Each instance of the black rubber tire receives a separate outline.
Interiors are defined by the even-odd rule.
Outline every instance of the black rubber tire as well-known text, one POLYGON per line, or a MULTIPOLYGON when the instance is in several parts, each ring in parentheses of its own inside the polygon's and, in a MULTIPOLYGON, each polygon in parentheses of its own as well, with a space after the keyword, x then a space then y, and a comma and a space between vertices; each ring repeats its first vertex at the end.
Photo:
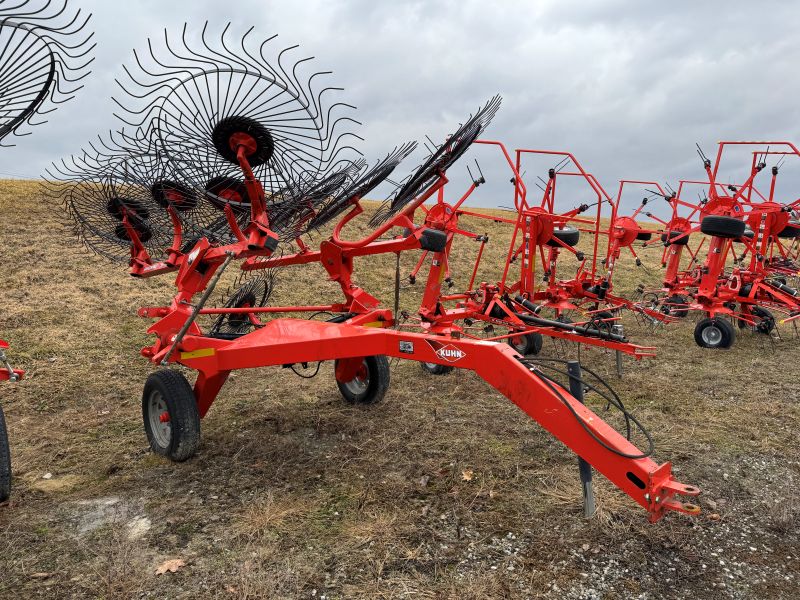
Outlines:
POLYGON ((355 404, 374 404, 380 402, 384 397, 389 387, 390 381, 390 370, 388 360, 385 355, 376 355, 363 358, 367 371, 367 384, 366 389, 362 392, 355 392, 349 386, 352 382, 344 383, 337 381, 337 385, 342 396, 348 403, 355 404))
POLYGON ((687 298, 679 294, 673 294, 665 299, 664 303, 662 303, 661 309, 661 313, 679 318, 684 318, 688 315, 689 309, 688 308, 677 308, 673 305, 683 305, 687 304, 687 298))
POLYGON ((4 414, 0 405, 0 502, 4 502, 9 498, 11 489, 11 479, 12 475, 9 444, 4 414))
POLYGON ((537 332, 533 332, 520 336, 518 336, 508 339, 507 343, 520 354, 524 356, 537 355, 541 352, 543 345, 543 335, 537 332))
POLYGON ((776 281, 782 285, 786 286, 788 282, 786 277, 781 275, 782 276, 773 276, 769 279, 772 281, 776 281))
POLYGON ((746 225, 744 221, 736 218, 722 215, 709 215, 702 219, 701 224, 701 232, 706 235, 728 239, 734 239, 742 237, 745 233, 746 225))
POLYGON ((653 236, 653 232, 647 231, 639 231, 636 236, 636 240, 641 241, 647 241, 651 240, 653 236))
POLYGON ((768 335, 773 331, 776 325, 775 319, 773 315, 768 309, 758 306, 752 306, 751 313, 756 323, 754 326, 741 319, 738 319, 738 325, 740 329, 749 329, 757 333, 768 335))
POLYGON ((796 221, 790 221, 777 235, 779 238, 790 239, 796 238, 800 237, 800 222, 796 221))
MULTIPOLYGON (((673 230, 668 232, 669 234, 669 239, 672 244, 684 246, 688 244, 690 235, 682 235, 686 232, 681 231, 673 230), (671 240, 675 240, 674 242, 671 240)), ((667 232, 661 234, 661 241, 666 244, 668 241, 667 232)))
POLYGON ((749 240, 753 240, 755 236, 755 233, 750 227, 746 226, 743 235, 735 239, 736 242, 743 243, 749 240))
POLYGON ((447 366, 435 363, 422 362, 420 364, 423 370, 432 375, 444 375, 448 374, 454 370, 454 367, 450 366, 447 366))
POLYGON ((560 240, 564 244, 570 247, 574 247, 578 244, 580 237, 580 231, 577 229, 569 226, 565 226, 560 229, 556 228, 553 231, 552 239, 548 240, 547 245, 555 247, 562 247, 556 240, 560 240))
POLYGON ((151 448, 155 453, 165 456, 174 462, 182 462, 192 457, 196 452, 200 443, 200 418, 194 393, 191 386, 182 373, 172 370, 159 370, 150 375, 145 384, 142 397, 142 411, 145 431, 151 448), (150 417, 155 394, 160 395, 169 417, 170 430, 168 440, 153 430, 150 417))
POLYGON ((722 318, 715 317, 713 318, 705 318, 698 322, 695 328, 694 335, 695 340, 698 346, 705 348, 716 349, 725 349, 729 348, 734 344, 736 337, 735 329, 728 321, 722 318))

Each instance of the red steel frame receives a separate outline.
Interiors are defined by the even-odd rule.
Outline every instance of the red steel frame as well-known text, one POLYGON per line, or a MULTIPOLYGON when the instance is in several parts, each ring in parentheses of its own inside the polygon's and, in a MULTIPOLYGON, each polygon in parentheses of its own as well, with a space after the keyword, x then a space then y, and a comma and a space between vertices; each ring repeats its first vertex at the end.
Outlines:
MULTIPOLYGON (((693 209, 689 219, 698 214, 698 221, 709 215, 731 216, 744 220, 755 233, 753 240, 739 240, 752 255, 748 268, 736 266, 727 274, 725 267, 733 253, 733 240, 711 236, 705 262, 695 275, 694 301, 687 308, 706 312, 711 317, 721 314, 733 316, 747 323, 753 323, 752 306, 767 306, 788 314, 784 322, 800 318, 800 300, 792 290, 768 280, 770 274, 759 257, 767 256, 769 244, 778 244, 777 235, 789 222, 791 210, 797 203, 785 204, 774 202, 775 182, 777 171, 773 171, 769 197, 764 197, 754 186, 755 177, 765 168, 765 163, 757 163, 757 157, 765 152, 754 152, 750 173, 743 185, 731 186, 732 196, 726 192, 727 187, 718 183, 716 179, 725 146, 733 145, 789 146, 792 154, 800 155, 794 145, 788 142, 720 142, 714 167, 707 160, 704 166, 709 180, 705 182, 681 181, 675 202, 693 209), (683 185, 689 183, 705 183, 708 187, 708 200, 699 205, 679 200, 683 185), (742 311, 737 312, 730 307, 737 302, 742 311)), ((691 231, 700 230, 699 223, 691 231)))
POLYGON ((772 248, 777 246, 782 257, 787 257, 786 251, 775 235, 789 224, 790 213, 798 203, 781 204, 774 201, 777 168, 773 168, 769 194, 765 197, 754 185, 755 178, 767 165, 757 159, 768 154, 799 155, 795 146, 788 142, 720 142, 713 168, 710 160, 703 161, 708 180, 680 180, 677 192, 668 195, 656 182, 623 180, 620 184, 620 197, 624 183, 651 184, 670 203, 672 214, 668 222, 650 213, 646 215, 660 223, 672 242, 665 247, 662 263, 666 268, 662 289, 651 293, 664 293, 663 306, 683 311, 694 310, 705 312, 709 317, 728 315, 750 325, 756 325, 752 311, 755 306, 766 306, 788 314, 783 322, 800 319, 800 299, 795 291, 769 278, 773 274, 792 270, 771 269, 764 257, 772 256, 772 248), (731 239, 712 236, 704 237, 694 250, 685 244, 675 243, 700 230, 703 217, 720 215, 744 220, 755 232, 753 240, 737 239, 746 249, 744 254, 737 256, 731 239), (788 146, 791 151, 753 151, 750 175, 742 185, 723 185, 716 180, 725 147, 731 145, 788 146), (699 202, 687 202, 681 198, 687 185, 701 185, 707 187, 707 198, 699 202), (689 265, 681 270, 682 251, 685 246, 690 256, 689 265), (671 299, 685 296, 691 298, 679 306, 671 306, 671 299), (700 263, 700 250, 709 241, 704 262, 700 263), (748 268, 739 266, 749 251, 751 257, 748 268), (728 273, 726 266, 733 257, 734 266, 728 273), (688 214, 679 217, 679 208, 688 209, 688 214), (667 232, 683 232, 675 236, 667 232))
POLYGON ((238 242, 216 248, 202 238, 188 254, 180 254, 181 231, 176 218, 173 251, 168 261, 153 264, 126 217, 124 221, 132 241, 131 275, 143 277, 176 270, 178 291, 169 306, 140 308, 139 315, 158 319, 147 331, 157 337, 154 343, 141 351, 154 364, 178 363, 199 372, 193 388, 201 417, 207 413, 232 370, 328 360, 337 360, 336 379, 345 383, 355 376, 365 356, 383 355, 473 370, 645 508, 654 522, 671 510, 692 514, 700 512, 697 506, 678 502, 676 495, 696 496, 700 490, 674 481, 670 463, 659 465, 648 458, 625 458, 640 453, 634 445, 558 385, 548 385, 510 346, 501 343, 391 329, 396 322, 392 311, 380 308, 378 300, 351 282, 354 257, 419 248, 426 227, 414 227, 413 212, 448 181, 441 172, 438 182, 377 230, 359 241, 349 241, 342 238, 343 227, 363 211, 359 198, 353 198, 353 208, 336 227, 332 236, 313 251, 303 245, 297 254, 270 258, 278 239, 269 229, 263 191, 249 168, 247 145, 235 147, 252 201, 250 224, 241 231, 229 207, 225 211, 238 242), (244 259, 243 270, 320 262, 345 295, 344 302, 319 306, 271 307, 232 309, 200 309, 197 314, 245 313, 254 318, 260 313, 297 312, 324 310, 343 313, 347 318, 341 324, 279 317, 233 341, 205 336, 193 318, 193 296, 205 293, 216 272, 235 259, 244 259), (412 233, 388 240, 377 239, 394 227, 406 227, 412 233), (614 452, 595 441, 600 438, 614 452))
POLYGON ((638 233, 643 231, 634 220, 617 214, 617 206, 595 177, 585 170, 573 154, 567 152, 531 149, 516 149, 515 170, 521 169, 522 156, 528 154, 555 156, 572 162, 577 170, 559 172, 551 169, 542 201, 538 207, 529 207, 524 196, 515 193, 515 204, 521 214, 516 228, 523 231, 523 242, 515 248, 516 231, 508 257, 522 255, 520 281, 506 288, 512 291, 519 291, 524 298, 554 308, 558 314, 565 310, 573 310, 586 303, 596 306, 589 314, 601 311, 601 304, 617 309, 622 308, 646 314, 652 319, 665 320, 664 315, 613 293, 613 271, 622 249, 627 247, 638 260, 632 245, 638 233), (554 227, 575 223, 579 230, 593 235, 592 258, 587 269, 584 259, 573 279, 561 280, 556 277, 557 259, 564 248, 581 258, 578 252, 557 240, 558 246, 549 245, 554 227), (558 175, 583 178, 597 196, 597 210, 594 219, 579 217, 585 205, 562 214, 556 213, 555 202, 557 179, 558 175), (544 272, 549 274, 546 288, 542 290, 535 289, 535 263, 537 253, 544 272), (604 273, 598 268, 599 240, 601 235, 607 236, 606 256, 603 261, 604 273), (605 202, 613 208, 608 229, 601 226, 602 208, 605 202))
POLYGON ((0 340, 0 381, 18 381, 24 378, 24 370, 15 369, 11 366, 6 357, 5 352, 9 347, 9 345, 5 340, 0 340))
MULTIPOLYGON (((525 243, 504 263, 504 280, 495 285, 483 281, 475 288, 475 281, 487 238, 459 228, 458 220, 461 215, 511 224, 518 227, 526 205, 527 190, 517 167, 513 162, 504 144, 496 140, 478 140, 474 143, 494 146, 499 149, 511 170, 515 189, 515 205, 520 209, 515 220, 463 209, 461 207, 482 181, 475 181, 458 201, 451 205, 444 201, 444 187, 440 188, 436 203, 432 208, 420 207, 426 212, 425 227, 445 232, 448 241, 441 252, 424 251, 411 275, 413 282, 428 256, 432 254, 425 292, 420 310, 421 325, 432 333, 473 337, 457 321, 480 321, 510 329, 511 334, 492 337, 491 341, 513 338, 536 333, 573 342, 600 347, 628 354, 638 359, 655 355, 655 348, 635 345, 625 341, 622 336, 608 332, 582 332, 588 323, 576 323, 569 326, 537 317, 528 300, 531 296, 530 291, 522 291, 522 283, 506 284, 511 261, 523 254, 520 281, 533 281, 533 271, 526 255, 521 252, 525 243), (450 279, 449 256, 454 235, 460 235, 481 241, 467 291, 445 295, 441 292, 441 283, 450 279), (446 309, 446 303, 456 302, 455 308, 446 309)), ((536 212, 537 217, 545 218, 552 213, 536 212)), ((604 319, 609 326, 616 318, 604 319)), ((598 185, 592 176, 593 186, 598 185)))

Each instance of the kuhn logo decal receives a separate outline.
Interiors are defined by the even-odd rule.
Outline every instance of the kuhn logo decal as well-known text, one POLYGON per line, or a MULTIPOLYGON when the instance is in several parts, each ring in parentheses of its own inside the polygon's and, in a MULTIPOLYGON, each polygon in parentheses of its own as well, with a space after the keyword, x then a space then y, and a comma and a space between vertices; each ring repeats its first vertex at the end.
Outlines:
POLYGON ((456 362, 467 356, 465 352, 451 344, 442 344, 438 342, 427 340, 434 350, 437 357, 448 362, 456 362))

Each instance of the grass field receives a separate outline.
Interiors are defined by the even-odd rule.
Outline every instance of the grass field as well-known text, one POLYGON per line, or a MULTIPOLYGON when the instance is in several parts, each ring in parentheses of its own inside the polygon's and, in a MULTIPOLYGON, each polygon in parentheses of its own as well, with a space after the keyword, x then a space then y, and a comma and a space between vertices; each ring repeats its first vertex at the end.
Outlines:
MULTIPOLYGON (((800 448, 797 442, 800 341, 789 326, 780 327, 781 340, 744 332, 731 351, 704 351, 693 344, 691 319, 654 332, 625 315, 625 330, 635 343, 658 346, 658 358, 635 363, 626 358, 624 378, 616 379, 613 354, 583 349, 582 359, 610 379, 626 403, 654 434, 657 461, 673 460, 678 480, 701 487, 703 514, 695 519, 672 513, 654 526, 647 523, 645 512, 601 477, 595 479, 599 508, 594 518, 583 520, 576 457, 472 373, 457 371, 445 377, 426 375, 415 362, 392 363, 392 386, 383 404, 366 409, 343 404, 327 363, 314 380, 299 379, 287 368, 235 372, 202 425, 203 441, 196 459, 177 465, 150 454, 140 419, 141 389, 153 367, 137 353, 149 340, 136 308, 166 303, 172 294, 172 276, 132 281, 124 269, 88 254, 61 222, 63 209, 47 204, 34 183, 0 181, 0 336, 12 343, 11 359, 28 372, 25 382, 0 386, 10 436, 15 476, 12 499, 0 507, 0 597, 215 598, 794 598, 800 583, 800 448), (155 573, 168 560, 183 561, 174 573, 155 573)), ((338 290, 315 265, 279 273, 275 301, 313 303, 338 300, 338 290)), ((356 281, 392 306, 394 256, 358 261, 356 281)), ((510 231, 499 224, 463 220, 464 226, 490 236, 480 280, 495 281, 510 231)), ((615 290, 630 295, 640 282, 658 283, 660 252, 643 250, 644 269, 626 258, 619 266, 615 290)), ((467 282, 477 243, 460 239, 454 253, 455 291, 467 282)), ((423 285, 403 285, 400 305, 414 313, 423 285)), ((575 357, 577 349, 545 340, 545 354, 575 357)), ((402 256, 403 273, 409 273, 419 255, 402 256)))

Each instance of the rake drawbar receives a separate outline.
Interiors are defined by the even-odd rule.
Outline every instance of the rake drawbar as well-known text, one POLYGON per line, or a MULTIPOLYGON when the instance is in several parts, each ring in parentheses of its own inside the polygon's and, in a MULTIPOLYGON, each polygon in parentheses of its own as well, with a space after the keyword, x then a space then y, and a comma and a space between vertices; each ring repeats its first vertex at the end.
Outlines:
MULTIPOLYGON (((392 322, 389 311, 377 311, 340 323, 310 321, 295 319, 276 319, 233 341, 188 334, 170 360, 199 372, 194 391, 201 417, 207 413, 232 370, 331 360, 337 361, 337 379, 348 380, 353 377, 346 368, 355 369, 364 356, 379 355, 456 367, 473 371, 648 511, 650 520, 656 522, 669 510, 696 515, 700 510, 697 505, 680 502, 676 496, 698 496, 699 488, 680 483, 673 478, 670 463, 657 464, 597 415, 557 384, 547 385, 533 363, 527 362, 507 344, 463 339, 438 339, 429 335, 388 329, 392 322)), ((161 355, 146 347, 142 353, 157 362, 161 355)))

